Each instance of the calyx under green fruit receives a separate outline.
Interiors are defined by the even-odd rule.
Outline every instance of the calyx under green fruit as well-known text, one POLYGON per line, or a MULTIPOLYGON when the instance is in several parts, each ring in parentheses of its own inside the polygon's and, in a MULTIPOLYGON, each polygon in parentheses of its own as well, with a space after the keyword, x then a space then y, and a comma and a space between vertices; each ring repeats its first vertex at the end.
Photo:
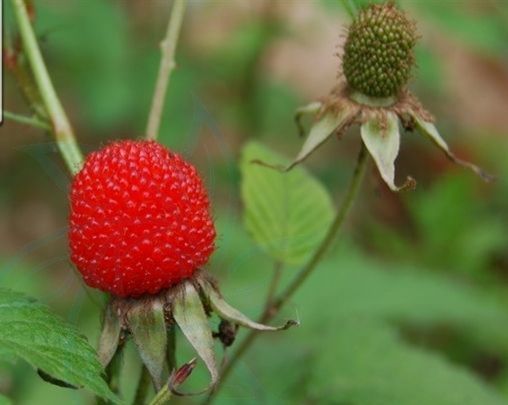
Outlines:
POLYGON ((350 26, 344 49, 342 68, 348 84, 352 89, 372 97, 388 97, 397 95, 405 86, 409 80, 414 62, 414 53, 413 49, 417 39, 415 24, 400 10, 391 2, 372 5, 362 10, 350 26))

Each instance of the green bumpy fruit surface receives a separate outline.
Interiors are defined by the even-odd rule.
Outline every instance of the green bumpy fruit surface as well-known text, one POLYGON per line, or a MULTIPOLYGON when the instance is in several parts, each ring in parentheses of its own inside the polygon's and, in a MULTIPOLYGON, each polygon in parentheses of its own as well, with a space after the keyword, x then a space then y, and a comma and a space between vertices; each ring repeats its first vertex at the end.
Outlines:
POLYGON ((414 53, 413 49, 417 38, 415 24, 391 2, 389 3, 372 5, 362 10, 351 24, 345 45, 342 66, 348 85, 353 89, 371 97, 388 97, 397 95, 405 86, 409 80, 414 62, 414 53))

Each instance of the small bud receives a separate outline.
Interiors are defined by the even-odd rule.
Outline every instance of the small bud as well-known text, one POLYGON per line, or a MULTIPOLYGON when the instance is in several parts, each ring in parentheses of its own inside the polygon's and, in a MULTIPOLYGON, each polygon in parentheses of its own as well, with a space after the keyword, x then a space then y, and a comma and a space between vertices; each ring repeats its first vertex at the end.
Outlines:
POLYGON ((193 358, 192 360, 186 363, 172 373, 169 380, 168 384, 170 391, 178 395, 181 394, 175 390, 182 384, 183 384, 190 375, 194 369, 197 363, 197 359, 193 358))
POLYGON ((417 39, 415 24, 400 10, 391 2, 372 5, 362 10, 350 26, 345 45, 342 66, 348 85, 353 89, 372 97, 388 97, 397 95, 408 82, 415 62, 413 49, 417 39))

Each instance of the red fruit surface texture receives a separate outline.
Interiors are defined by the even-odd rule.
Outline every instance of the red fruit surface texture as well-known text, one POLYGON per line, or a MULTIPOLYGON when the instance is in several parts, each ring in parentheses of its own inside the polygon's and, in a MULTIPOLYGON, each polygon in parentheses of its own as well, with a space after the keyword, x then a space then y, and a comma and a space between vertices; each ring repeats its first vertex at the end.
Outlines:
POLYGON ((211 217, 208 196, 202 180, 194 167, 179 156, 158 143, 151 141, 119 141, 89 155, 82 169, 75 177, 72 183, 70 197, 71 206, 69 239, 71 259, 89 286, 123 297, 135 297, 144 294, 154 294, 191 276, 198 268, 206 263, 214 250, 215 228, 211 217))

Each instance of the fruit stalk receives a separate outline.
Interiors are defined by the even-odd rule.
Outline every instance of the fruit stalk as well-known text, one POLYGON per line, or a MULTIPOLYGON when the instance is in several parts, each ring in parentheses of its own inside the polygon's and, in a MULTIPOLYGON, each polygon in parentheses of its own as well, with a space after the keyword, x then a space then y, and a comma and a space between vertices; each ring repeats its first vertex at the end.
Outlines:
POLYGON ((146 132, 146 138, 150 140, 155 140, 158 135, 166 94, 172 72, 176 65, 174 57, 181 27, 186 5, 186 0, 175 0, 172 9, 166 35, 160 45, 162 55, 157 79, 148 120, 146 132))
MULTIPOLYGON (((317 267, 334 241, 352 207, 360 188, 369 159, 369 155, 362 144, 356 167, 352 179, 349 184, 343 201, 337 212, 336 216, 328 231, 327 235, 307 264, 303 267, 284 291, 275 299, 270 307, 266 308, 259 320, 260 323, 265 323, 275 317, 283 306, 286 304, 317 267)), ((243 355, 250 347, 258 335, 256 331, 251 331, 226 364, 221 374, 221 378, 218 383, 215 390, 211 393, 205 402, 207 404, 211 403, 232 370, 243 355)))
POLYGON ((83 159, 82 154, 78 146, 70 123, 55 90, 46 67, 34 32, 32 27, 27 9, 23 0, 11 0, 14 10, 25 52, 35 79, 36 84, 50 119, 52 126, 52 131, 61 154, 71 174, 77 173, 81 167, 83 159))

